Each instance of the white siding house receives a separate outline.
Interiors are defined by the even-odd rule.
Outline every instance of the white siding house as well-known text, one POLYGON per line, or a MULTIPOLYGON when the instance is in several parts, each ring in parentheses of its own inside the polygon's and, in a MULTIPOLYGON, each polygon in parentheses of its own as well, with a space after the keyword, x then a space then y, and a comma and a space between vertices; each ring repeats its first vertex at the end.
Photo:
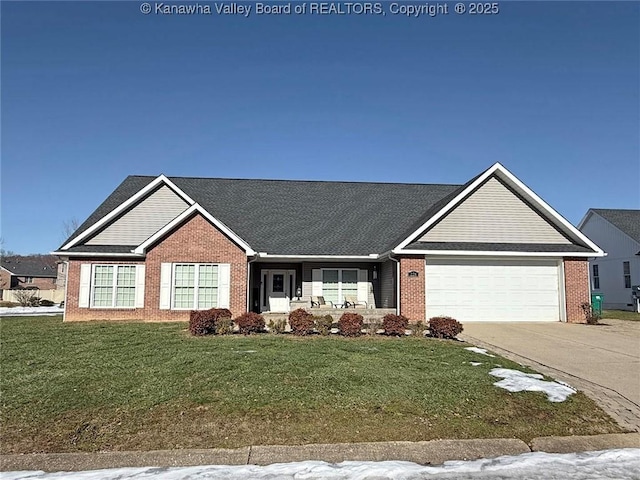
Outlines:
POLYGON ((640 284, 640 210, 590 209, 578 226, 580 230, 606 252, 607 256, 603 257, 590 259, 590 269, 591 287, 593 292, 601 292, 604 296, 604 308, 629 310, 633 307, 631 291, 631 286, 640 284))

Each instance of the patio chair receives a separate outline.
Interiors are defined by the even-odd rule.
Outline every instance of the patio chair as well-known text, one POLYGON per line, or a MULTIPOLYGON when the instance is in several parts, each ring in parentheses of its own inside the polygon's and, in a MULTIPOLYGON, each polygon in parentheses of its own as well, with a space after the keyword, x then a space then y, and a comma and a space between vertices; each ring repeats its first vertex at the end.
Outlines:
POLYGON ((346 295, 348 296, 344 296, 344 308, 359 308, 357 307, 367 308, 367 303, 364 301, 358 301, 356 297, 346 295))
POLYGON ((311 308, 316 308, 327 307, 332 308, 334 307, 333 303, 329 301, 325 301, 324 297, 322 296, 311 296, 311 308))

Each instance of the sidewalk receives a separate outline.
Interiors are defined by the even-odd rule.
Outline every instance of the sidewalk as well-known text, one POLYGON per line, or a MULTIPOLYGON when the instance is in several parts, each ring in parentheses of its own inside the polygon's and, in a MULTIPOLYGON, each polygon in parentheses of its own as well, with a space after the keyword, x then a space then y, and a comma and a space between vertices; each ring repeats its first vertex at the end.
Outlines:
POLYGON ((408 461, 424 465, 438 465, 450 460, 472 460, 533 452, 563 453, 623 448, 640 448, 640 433, 561 437, 541 437, 533 439, 530 446, 518 439, 437 440, 420 442, 394 442, 339 444, 326 444, 283 446, 254 446, 232 449, 171 450, 143 452, 114 452, 0 455, 0 471, 19 471, 32 470, 49 472, 64 471, 80 471, 112 468, 135 467, 173 467, 207 465, 263 465, 314 460, 336 463, 347 461, 378 461, 397 460, 408 461))

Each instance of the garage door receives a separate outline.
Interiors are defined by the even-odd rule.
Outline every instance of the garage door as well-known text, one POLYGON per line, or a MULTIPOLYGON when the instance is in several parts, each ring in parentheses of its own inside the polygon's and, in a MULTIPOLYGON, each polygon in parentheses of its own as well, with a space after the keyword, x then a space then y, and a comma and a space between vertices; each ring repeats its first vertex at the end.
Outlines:
POLYGON ((497 260, 427 260, 426 269, 426 302, 427 318, 440 315, 447 315, 455 318, 462 322, 469 321, 558 321, 560 313, 558 263, 554 260, 527 261, 497 260))

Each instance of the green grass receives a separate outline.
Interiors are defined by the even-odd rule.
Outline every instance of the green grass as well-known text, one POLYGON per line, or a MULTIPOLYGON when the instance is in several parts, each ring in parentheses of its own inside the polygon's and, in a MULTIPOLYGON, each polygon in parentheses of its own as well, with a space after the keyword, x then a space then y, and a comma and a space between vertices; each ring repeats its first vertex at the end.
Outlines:
POLYGON ((603 310, 602 315, 602 319, 616 319, 625 320, 640 321, 640 313, 630 311, 616 310, 603 310))
POLYGON ((465 351, 463 343, 422 338, 362 337, 354 340, 335 337, 252 336, 190 337, 184 323, 63 323, 59 317, 1 318, 0 322, 1 352, 0 453, 231 447, 255 444, 292 444, 402 440, 414 441, 441 438, 515 437, 527 441, 536 436, 620 432, 619 428, 585 395, 578 393, 562 403, 549 403, 543 393, 510 393, 491 384, 497 380, 487 373, 495 366, 522 368, 500 357, 492 358, 465 351), (468 361, 484 362, 473 368, 468 361))

